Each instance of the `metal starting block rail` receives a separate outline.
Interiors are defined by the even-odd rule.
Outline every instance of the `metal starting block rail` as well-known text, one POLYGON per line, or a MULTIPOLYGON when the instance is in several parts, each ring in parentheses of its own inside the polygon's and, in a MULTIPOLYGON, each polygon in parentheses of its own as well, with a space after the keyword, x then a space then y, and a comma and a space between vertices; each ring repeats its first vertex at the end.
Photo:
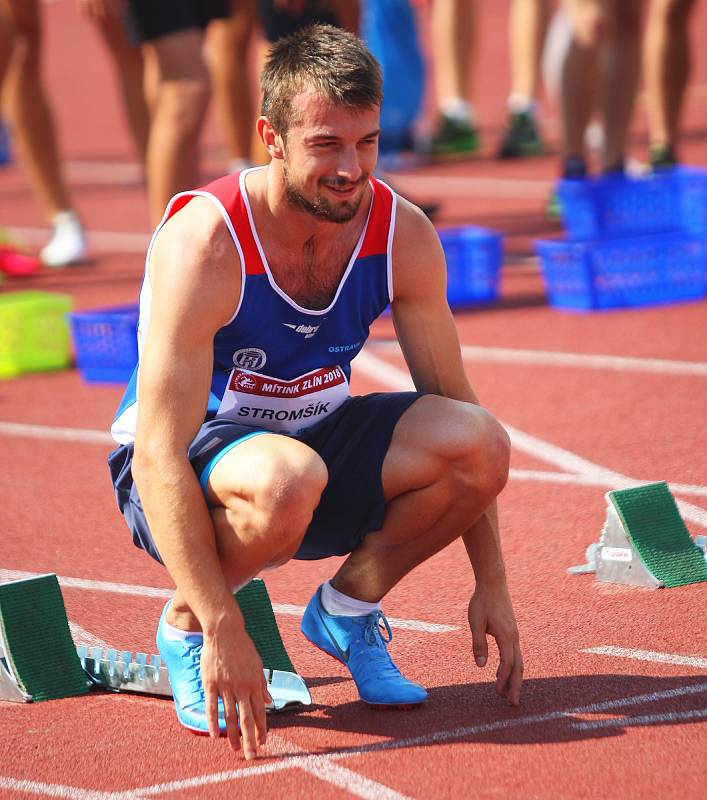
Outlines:
MULTIPOLYGON (((113 649, 78 647, 73 642, 60 589, 56 575, 48 574, 29 579, 0 584, 0 701, 28 702, 86 694, 90 689, 147 694, 172 698, 169 676, 160 656, 113 649)), ((262 581, 256 579, 234 596, 242 610, 248 631, 265 665, 264 673, 273 702, 268 710, 276 712, 310 706, 313 700, 303 679, 296 673, 282 642, 267 591, 262 581)))
MULTIPOLYGON (((82 666, 88 677, 90 684, 107 690, 149 694, 167 697, 172 697, 172 691, 167 670, 160 656, 137 652, 133 659, 132 652, 77 646, 77 653, 82 666)), ((277 712, 311 705, 311 697, 304 681, 297 673, 264 668, 264 673, 273 702, 267 709, 277 712)))

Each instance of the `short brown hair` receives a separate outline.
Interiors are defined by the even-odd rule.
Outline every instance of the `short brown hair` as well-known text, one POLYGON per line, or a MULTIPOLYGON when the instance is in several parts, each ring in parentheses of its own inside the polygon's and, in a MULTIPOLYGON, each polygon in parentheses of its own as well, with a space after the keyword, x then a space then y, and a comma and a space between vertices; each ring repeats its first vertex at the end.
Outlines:
POLYGON ((311 25, 277 41, 271 48, 261 76, 261 86, 263 97, 261 114, 268 118, 274 129, 285 139, 289 128, 297 122, 293 118, 292 101, 299 92, 310 90, 320 94, 333 103, 356 109, 364 109, 379 106, 382 101, 382 78, 380 66, 360 38, 345 30, 328 25, 311 25))

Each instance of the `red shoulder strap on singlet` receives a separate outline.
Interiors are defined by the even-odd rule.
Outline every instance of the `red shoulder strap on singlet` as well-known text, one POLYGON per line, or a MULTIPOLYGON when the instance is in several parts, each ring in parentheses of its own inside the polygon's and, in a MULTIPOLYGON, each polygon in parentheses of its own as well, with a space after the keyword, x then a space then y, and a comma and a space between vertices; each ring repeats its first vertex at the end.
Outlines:
POLYGON ((387 253, 388 239, 392 218, 393 196, 392 191, 383 183, 372 177, 370 181, 373 189, 373 202, 365 236, 358 258, 387 253))
MULTIPOLYGON (((247 207, 240 189, 240 173, 235 173, 217 179, 195 191, 208 193, 216 197, 224 207, 234 230, 244 256, 246 274, 261 274, 265 272, 263 264, 250 224, 247 207)), ((170 217, 186 205, 196 194, 187 193, 175 201, 170 210, 170 217)))

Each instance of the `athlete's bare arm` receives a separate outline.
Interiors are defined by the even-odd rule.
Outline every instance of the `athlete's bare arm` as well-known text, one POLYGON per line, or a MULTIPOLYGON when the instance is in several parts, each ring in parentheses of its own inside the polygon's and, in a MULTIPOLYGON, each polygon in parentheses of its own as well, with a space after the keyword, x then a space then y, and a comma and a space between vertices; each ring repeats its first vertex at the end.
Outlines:
MULTIPOLYGON (((417 389, 466 402, 479 404, 464 371, 456 327, 446 299, 446 269, 443 251, 434 227, 419 209, 399 197, 393 252, 393 320, 403 353, 417 389)), ((518 704, 522 677, 522 661, 516 622, 507 588, 498 530, 496 502, 462 536, 476 577, 476 588, 469 606, 469 617, 476 663, 484 667, 488 656, 486 636, 490 634, 496 639, 501 661, 497 675, 496 691, 514 704, 518 704)))
POLYGON ((139 408, 132 470, 154 541, 188 611, 168 621, 187 630, 204 630, 204 646, 201 663, 211 735, 218 735, 217 698, 223 698, 231 744, 235 747, 238 741, 237 704, 240 712, 244 752, 252 755, 265 737, 263 666, 244 628, 243 619, 219 563, 214 530, 203 492, 187 456, 188 447, 204 420, 211 383, 214 333, 230 319, 237 306, 241 288, 241 271, 238 255, 217 207, 209 200, 197 197, 167 222, 157 236, 150 257, 149 276, 153 290, 152 315, 139 373, 139 408), (258 697, 246 710, 243 704, 251 697, 258 697))

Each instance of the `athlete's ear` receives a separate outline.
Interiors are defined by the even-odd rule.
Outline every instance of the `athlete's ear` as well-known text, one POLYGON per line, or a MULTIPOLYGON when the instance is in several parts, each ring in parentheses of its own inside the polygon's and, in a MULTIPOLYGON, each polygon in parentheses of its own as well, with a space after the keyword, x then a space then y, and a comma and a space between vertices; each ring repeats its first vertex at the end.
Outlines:
POLYGON ((282 138, 275 130, 267 117, 261 116, 257 121, 257 131, 259 136, 269 155, 273 158, 282 159, 284 154, 282 138))

